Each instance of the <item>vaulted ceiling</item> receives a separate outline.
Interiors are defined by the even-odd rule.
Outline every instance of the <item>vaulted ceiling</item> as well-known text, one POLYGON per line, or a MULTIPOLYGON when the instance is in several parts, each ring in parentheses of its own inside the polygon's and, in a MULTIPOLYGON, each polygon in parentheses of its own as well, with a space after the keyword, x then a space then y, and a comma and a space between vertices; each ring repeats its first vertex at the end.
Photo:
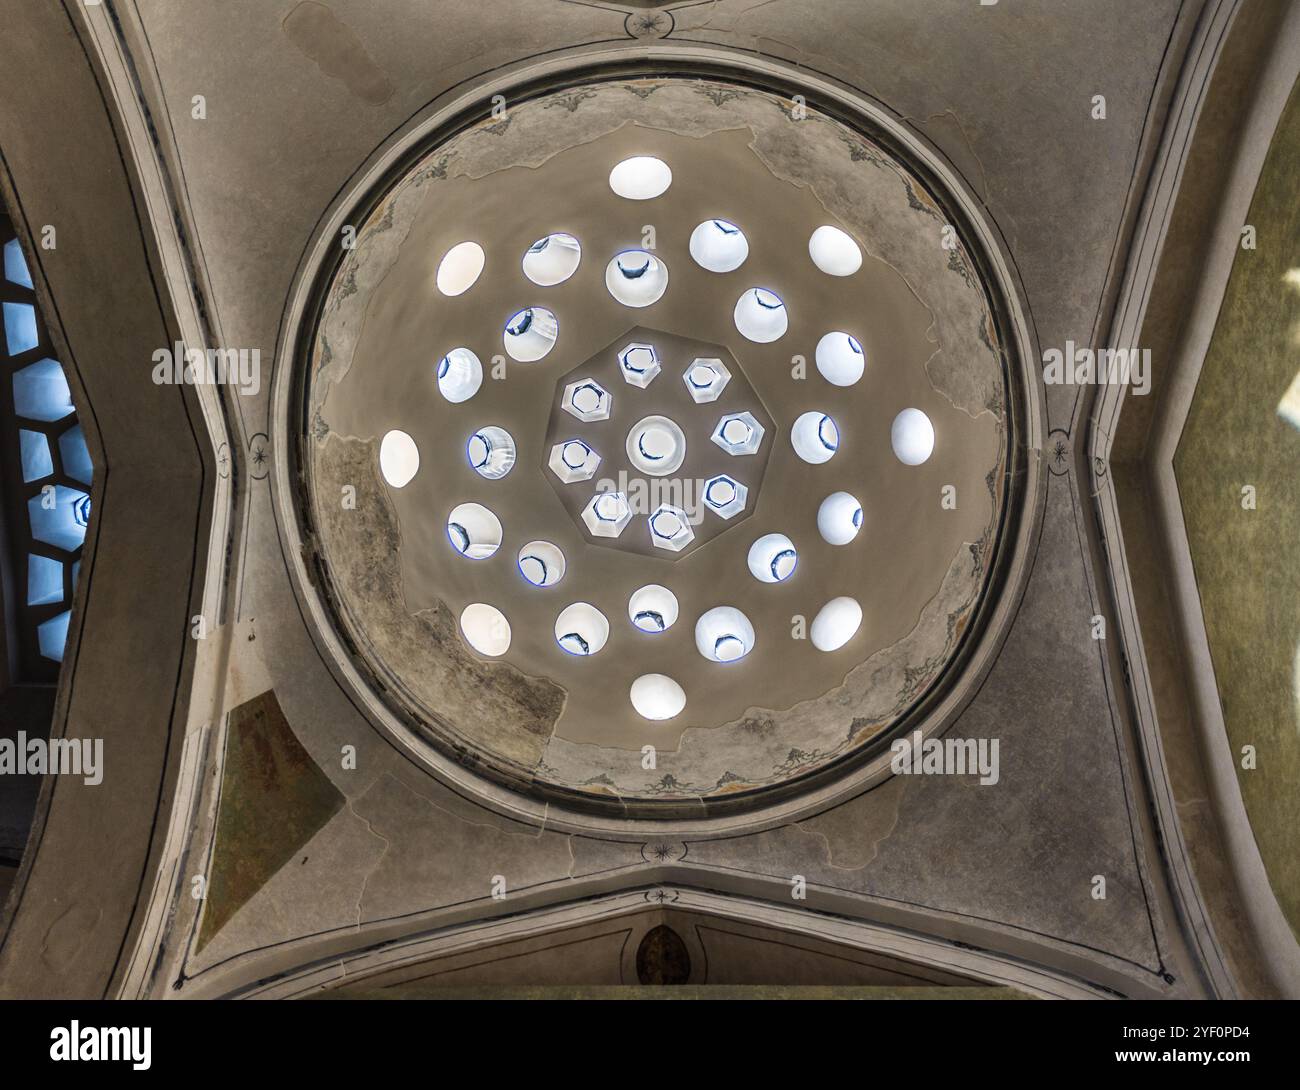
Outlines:
POLYGON ((0 994, 101 996, 370 995, 509 985, 809 985, 1179 998, 1300 995, 1299 884, 1290 845, 1300 744, 1296 703, 1295 396, 1298 5, 1205 0, 1028 5, 899 0, 641 3, 498 0, 472 6, 352 0, 107 0, 99 4, 0 2, 10 48, 0 75, 0 186, 31 284, 7 281, 2 298, 39 308, 44 333, 4 374, 47 356, 61 363, 93 473, 76 476, 78 450, 4 479, 6 633, 67 615, 62 669, 24 677, 7 635, 4 708, 32 734, 103 740, 103 782, 30 777, 4 804, 11 890, 0 923, 0 994), (30 604, 22 505, 47 476, 90 496, 78 576, 60 569, 59 600, 30 604), (612 533, 587 516, 602 477, 623 480, 670 455, 701 496, 633 504, 612 533), (1043 364, 1109 348, 1136 349, 1130 384, 1063 381, 1043 364), (628 199, 610 172, 636 156, 668 164, 671 182, 628 199), (936 776, 895 761, 899 740, 977 762, 936 776), (187 348, 226 381, 178 383, 187 348), (840 267, 809 244, 821 227, 855 259, 840 267), (728 376, 705 395, 690 383, 697 359, 728 376), (906 410, 929 422, 931 444, 909 445, 906 410), (572 391, 589 381, 607 396, 583 412, 572 391), (536 271, 548 238, 565 271, 536 271), (628 368, 633 344, 659 369, 628 368))

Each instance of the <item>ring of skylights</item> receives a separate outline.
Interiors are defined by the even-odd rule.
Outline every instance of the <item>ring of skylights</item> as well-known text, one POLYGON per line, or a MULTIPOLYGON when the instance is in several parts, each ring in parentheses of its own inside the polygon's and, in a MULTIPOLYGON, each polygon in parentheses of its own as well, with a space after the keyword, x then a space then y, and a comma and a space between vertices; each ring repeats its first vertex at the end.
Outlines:
POLYGON ((707 81, 649 80, 644 98, 601 83, 569 98, 514 103, 509 126, 489 136, 471 127, 410 172, 378 205, 326 294, 309 397, 308 457, 324 573, 385 689, 381 697, 427 725, 429 736, 521 788, 656 804, 723 793, 725 784, 772 785, 840 760, 918 701, 958 650, 988 575, 1009 449, 1002 358, 978 276, 958 277, 933 242, 934 226, 893 174, 862 160, 889 154, 824 117, 793 137, 780 102, 765 92, 727 87, 715 106, 707 81), (356 507, 338 512, 340 487, 356 487, 356 507), (640 766, 646 745, 657 751, 657 771, 640 766), (950 483, 960 498, 954 511, 940 505, 950 483), (872 731, 845 726, 848 708, 872 731))

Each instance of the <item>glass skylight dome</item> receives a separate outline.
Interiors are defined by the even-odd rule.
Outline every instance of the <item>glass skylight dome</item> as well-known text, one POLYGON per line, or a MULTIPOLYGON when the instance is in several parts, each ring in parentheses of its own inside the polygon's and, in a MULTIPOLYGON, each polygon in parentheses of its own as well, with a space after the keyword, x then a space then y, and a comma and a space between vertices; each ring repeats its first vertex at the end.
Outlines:
MULTIPOLYGON (((628 336, 611 356, 599 357, 560 384, 561 430, 546 449, 546 469, 563 496, 573 490, 578 525, 589 540, 669 558, 690 554, 700 531, 743 519, 762 504, 761 475, 744 464, 770 448, 769 426, 746 382, 719 356, 697 351, 684 358, 661 336, 628 336), (716 468, 695 482, 694 492, 648 504, 595 479, 620 464, 651 481, 693 474, 692 452, 701 437, 712 441, 699 456, 716 468), (681 380, 675 396, 644 401, 666 367, 681 380), (638 412, 643 404, 679 405, 673 412, 638 412), (736 463, 733 471, 716 472, 718 454, 736 463)), ((463 607, 459 623, 466 643, 484 658, 506 657, 512 644, 510 593, 542 593, 585 565, 584 552, 556 545, 550 528, 527 519, 515 527, 510 502, 496 510, 490 491, 474 490, 466 478, 466 498, 447 515, 447 540, 454 551, 471 560, 490 561, 510 542, 519 579, 511 592, 463 607)), ((746 594, 762 596, 778 585, 801 585, 800 555, 790 534, 797 534, 819 564, 819 549, 855 547, 862 528, 862 506, 853 492, 830 490, 813 513, 737 543, 740 564, 754 577, 746 594)), ((693 597, 681 598, 669 580, 646 582, 627 599, 627 627, 640 634, 675 640, 678 616, 686 611, 701 659, 721 667, 746 659, 761 635, 740 602, 703 609, 693 597)), ((833 392, 862 383, 868 367, 862 343, 852 331, 820 332, 813 357, 827 408, 807 410, 787 420, 789 443, 776 454, 818 468, 831 461, 841 445, 833 392)), ((669 269, 657 250, 632 246, 596 257, 611 304, 635 310, 649 308, 666 297, 669 269)), ((751 240, 733 219, 715 216, 695 223, 686 240, 693 263, 684 292, 698 291, 751 261, 751 240)), ((545 290, 575 283, 589 292, 592 271, 577 233, 557 229, 521 246, 523 280, 545 290)), ((560 341, 564 305, 542 306, 516 293, 517 307, 504 319, 503 346, 507 358, 521 364, 545 364, 560 341)), ((610 643, 632 655, 628 633, 592 601, 576 601, 560 610, 553 621, 556 649, 579 658, 597 655, 610 643)), ((767 286, 751 286, 736 298, 730 319, 745 343, 773 345, 790 331, 792 317, 782 296, 767 286)), ((464 459, 485 485, 502 485, 525 457, 508 426, 472 422, 464 459)), ((611 200, 650 201, 668 194, 674 178, 671 164, 655 156, 633 156, 610 165, 611 200)), ((436 287, 447 299, 457 299, 502 267, 479 241, 452 245, 436 264, 436 287)), ((453 408, 484 396, 486 370, 473 344, 447 348, 437 367, 437 390, 453 408)), ((825 223, 812 232, 807 249, 819 274, 849 278, 862 268, 862 249, 846 231, 825 223)), ((843 594, 816 607, 808 643, 825 654, 847 645, 862 623, 861 606, 843 594)), ((685 709, 688 695, 680 679, 651 671, 636 678, 629 697, 638 714, 651 721, 671 720, 685 709)), ((395 428, 383 436, 380 473, 391 489, 404 489, 416 479, 422 462, 419 444, 410 432, 395 428)), ((899 460, 912 466, 928 458, 934 442, 928 419, 916 409, 903 409, 895 421, 890 440, 899 460)))
MULTIPOLYGON (((636 79, 512 102, 510 126, 474 126, 433 146, 403 189, 356 205, 392 227, 367 231, 318 309, 320 338, 296 358, 309 372, 293 433, 303 436, 319 543, 322 608, 366 659, 380 705, 416 715, 431 738, 525 793, 542 783, 591 798, 607 773, 620 799, 696 793, 740 795, 803 773, 796 751, 823 765, 845 734, 826 732, 827 701, 867 706, 860 667, 885 646, 917 683, 917 700, 968 628, 946 626, 982 580, 969 543, 988 543, 985 515, 1003 501, 986 483, 1016 419, 998 399, 1003 366, 984 367, 981 329, 996 340, 1007 324, 958 321, 981 313, 980 266, 968 280, 930 240, 935 221, 908 203, 902 176, 928 209, 924 184, 845 154, 854 135, 832 118, 794 127, 779 101, 736 86, 714 96, 710 81, 636 79), (922 472, 890 425, 910 405, 931 415, 935 438, 922 472), (346 580, 400 584, 405 609, 384 619, 346 580), (948 480, 962 488, 959 512, 942 512, 933 498, 948 480), (339 485, 358 482, 357 509, 337 514, 339 485), (382 622, 403 630, 401 660, 376 629, 382 622), (658 769, 638 767, 644 745, 659 749, 658 769), (373 474, 357 473, 356 457, 370 458, 373 474)), ((914 702, 890 691, 884 709, 914 702)))

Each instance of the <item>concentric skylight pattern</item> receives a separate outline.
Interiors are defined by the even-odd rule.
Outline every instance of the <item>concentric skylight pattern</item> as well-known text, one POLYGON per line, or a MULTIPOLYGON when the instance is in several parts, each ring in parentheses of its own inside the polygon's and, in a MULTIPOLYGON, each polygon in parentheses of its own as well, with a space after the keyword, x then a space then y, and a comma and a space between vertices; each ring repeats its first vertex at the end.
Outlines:
MULTIPOLYGON (((1003 586, 1017 586, 1039 488, 1021 425, 1038 414, 1018 297, 984 249, 993 233, 977 197, 946 190, 951 171, 870 109, 850 123, 847 93, 831 117, 810 93, 807 115, 760 88, 710 77, 602 73, 599 80, 511 94, 509 122, 421 130, 401 170, 339 196, 338 221, 357 223, 356 247, 315 246, 292 332, 294 368, 281 369, 273 432, 300 438, 273 451, 276 481, 300 461, 302 487, 276 493, 302 517, 282 521, 308 623, 336 631, 318 644, 340 660, 339 678, 397 734, 419 731, 422 761, 565 807, 663 817, 746 808, 866 768, 901 720, 927 728, 974 685, 969 668, 1001 635, 1003 586), (384 475, 379 448, 392 430, 409 436, 419 456, 415 474, 399 488, 384 475), (940 246, 939 226, 958 228, 955 248, 940 246)), ((58 482, 85 494, 58 440, 70 421, 58 420, 47 449, 11 434, 11 480, 54 464, 58 482)), ((71 491, 40 532, 59 536, 79 512, 71 491)), ((15 310, 4 332, 27 344, 31 325, 15 310)), ((32 349, 24 369, 50 354, 32 349)))
MULTIPOLYGON (((862 546, 864 484, 826 468, 844 442, 837 419, 847 389, 870 381, 864 329, 840 328, 815 333, 813 398, 791 399, 804 409, 779 419, 762 404, 746 373, 746 352, 755 353, 755 366, 778 366, 793 319, 781 288, 730 278, 761 251, 761 224, 751 224, 752 238, 732 218, 708 218, 686 229, 668 217, 641 236, 645 209, 630 220, 637 234, 623 247, 596 253, 576 232, 558 228, 513 248, 519 286, 496 317, 504 356, 495 353, 487 328, 479 340, 439 349, 436 388, 467 436, 463 466, 438 465, 438 473, 459 474, 460 501, 445 513, 447 548, 500 577, 476 586, 485 599, 463 605, 459 630, 470 650, 487 659, 507 656, 522 639, 532 654, 572 659, 628 657, 695 644, 688 669, 676 658, 676 676, 646 668, 632 682, 626 700, 648 722, 669 721, 685 713, 694 684, 725 684, 699 675, 741 665, 762 641, 789 639, 781 624, 773 628, 764 596, 793 594, 833 553, 862 546), (722 299, 723 338, 716 345, 639 326, 585 360, 570 355, 585 336, 583 313, 568 314, 564 301, 579 292, 589 306, 652 313, 671 290, 722 299), (496 422, 474 417, 498 412, 490 391, 505 359, 527 366, 564 358, 544 440, 516 406, 496 422), (749 573, 732 602, 711 602, 675 589, 671 566, 759 512, 755 532, 730 536, 712 563, 749 573), (809 490, 822 496, 815 518, 793 518, 780 502, 763 505, 763 475, 771 457, 800 466, 809 490), (538 504, 497 503, 522 473, 555 489, 580 536, 577 544, 542 519, 538 504), (612 570, 593 563, 592 549, 614 549, 638 588, 612 607, 587 569, 612 570), (678 285, 652 238, 690 252, 678 285), (534 602, 550 602, 551 638, 538 650, 534 602), (551 602, 558 584, 588 598, 551 602), (509 616, 523 595, 529 622, 509 616)), ((434 279, 445 309, 476 287, 479 298, 502 299, 490 271, 511 268, 510 256, 466 240, 438 257, 434 279)), ((609 168, 610 207, 591 214, 618 217, 626 202, 672 201, 673 168, 657 156, 632 156, 609 168)), ((804 651, 831 654, 849 645, 863 625, 863 611, 855 598, 812 590, 804 651)), ((862 248, 845 230, 826 223, 806 241, 815 272, 800 272, 804 280, 851 277, 862 268, 862 248)), ((403 490, 421 472, 420 430, 387 431, 379 449, 380 472, 390 488, 403 490)), ((926 461, 934 446, 933 429, 923 411, 908 407, 899 412, 889 440, 898 459, 909 466, 926 461)), ((468 337, 477 313, 456 310, 458 337, 468 337)))

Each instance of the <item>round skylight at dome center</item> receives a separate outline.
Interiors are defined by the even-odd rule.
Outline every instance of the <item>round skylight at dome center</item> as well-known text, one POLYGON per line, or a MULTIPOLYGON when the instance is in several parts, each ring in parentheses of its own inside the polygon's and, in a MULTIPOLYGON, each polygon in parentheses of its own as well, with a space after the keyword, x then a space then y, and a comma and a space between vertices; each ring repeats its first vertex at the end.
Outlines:
POLYGON ((626 452, 629 459, 638 470, 656 477, 666 476, 677 471, 685 458, 687 449, 687 440, 680 426, 667 417, 655 415, 644 418, 636 423, 626 437, 626 452))

